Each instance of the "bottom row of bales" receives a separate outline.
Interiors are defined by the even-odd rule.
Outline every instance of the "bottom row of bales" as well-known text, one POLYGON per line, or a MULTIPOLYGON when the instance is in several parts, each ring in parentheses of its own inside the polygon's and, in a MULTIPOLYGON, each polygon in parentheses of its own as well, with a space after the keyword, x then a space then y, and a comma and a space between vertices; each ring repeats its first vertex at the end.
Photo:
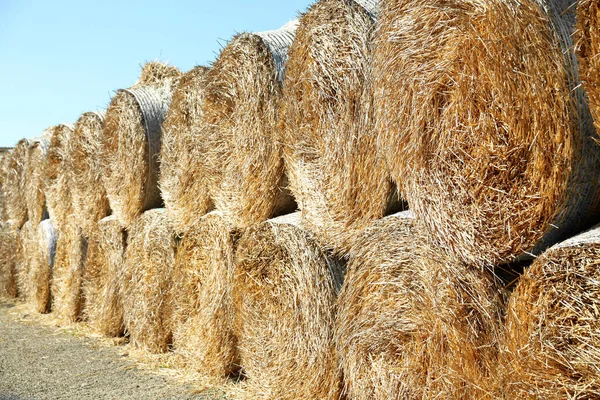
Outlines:
POLYGON ((231 227, 217 211, 206 215, 182 237, 175 236, 163 209, 144 212, 126 233, 112 216, 101 220, 86 239, 75 230, 56 231, 48 219, 35 228, 27 223, 19 230, 10 222, 0 226, 0 297, 21 297, 40 313, 52 310, 61 321, 85 320, 96 332, 106 336, 128 335, 131 346, 153 353, 175 352, 175 367, 201 374, 216 384, 238 382, 227 386, 231 398, 264 399, 420 399, 446 398, 475 399, 495 398, 584 399, 600 397, 600 227, 549 249, 525 271, 512 293, 490 270, 459 264, 431 246, 408 211, 375 222, 354 245, 346 263, 324 252, 301 224, 298 213, 280 217, 238 232, 231 227))

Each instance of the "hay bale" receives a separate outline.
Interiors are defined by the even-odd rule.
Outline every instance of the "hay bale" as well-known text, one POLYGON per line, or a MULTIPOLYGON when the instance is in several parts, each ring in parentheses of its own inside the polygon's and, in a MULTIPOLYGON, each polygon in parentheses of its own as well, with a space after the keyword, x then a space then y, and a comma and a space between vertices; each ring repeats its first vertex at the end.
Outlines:
POLYGON ((125 268, 123 282, 123 300, 125 328, 130 337, 130 342, 134 347, 143 349, 153 353, 161 353, 166 351, 172 340, 172 329, 170 324, 172 312, 170 301, 176 249, 175 236, 169 226, 167 216, 164 209, 155 209, 142 213, 129 230, 128 242, 125 254, 125 268))
POLYGON ((277 218, 247 229, 241 238, 236 252, 233 293, 234 297, 235 317, 234 327, 238 342, 242 371, 246 378, 242 383, 240 397, 251 399, 297 399, 300 392, 303 398, 338 399, 341 387, 341 378, 336 365, 333 337, 335 298, 343 279, 343 266, 325 255, 320 249, 310 234, 299 227, 299 213, 277 218))
POLYGON ((67 229, 68 220, 73 214, 73 207, 71 187, 72 178, 70 173, 68 151, 68 144, 73 132, 73 126, 69 124, 60 124, 49 129, 50 133, 50 144, 47 152, 47 156, 45 166, 46 192, 46 201, 48 212, 56 230, 60 232, 67 229))
POLYGON ((28 153, 30 143, 30 139, 21 139, 13 150, 8 162, 6 180, 4 186, 4 198, 6 210, 6 218, 15 222, 17 227, 20 228, 24 225, 28 218, 27 207, 25 192, 25 183, 28 153))
POLYGON ((31 252, 31 262, 28 274, 28 301, 37 313, 46 313, 50 312, 51 304, 51 287, 53 265, 56 253, 57 245, 57 234, 50 219, 46 219, 37 225, 32 241, 31 252))
POLYGON ((162 202, 157 182, 159 174, 159 156, 161 147, 162 125, 170 105, 173 91, 177 85, 180 73, 177 69, 157 62, 151 62, 144 66, 140 80, 131 88, 118 91, 111 101, 106 113, 102 136, 101 155, 103 170, 102 176, 110 206, 114 214, 124 227, 128 227, 143 211, 160 206, 162 202))
POLYGON ((576 51, 579 63, 579 72, 582 83, 587 93, 590 106, 590 110, 597 130, 600 129, 600 20, 600 6, 596 0, 579 0, 577 3, 577 20, 575 36, 576 44, 576 51))
POLYGON ((68 145, 68 150, 72 180, 71 188, 73 199, 74 211, 78 226, 82 228, 84 236, 88 237, 92 230, 96 227, 96 223, 109 214, 110 210, 105 188, 101 178, 102 170, 100 155, 104 114, 95 112, 87 112, 82 114, 76 123, 68 145))
POLYGON ((161 150, 161 173, 159 177, 159 185, 169 218, 173 227, 178 234, 183 234, 214 206, 207 190, 207 177, 195 171, 195 167, 199 160, 203 158, 206 151, 203 140, 200 134, 203 121, 202 116, 202 105, 207 81, 206 76, 209 69, 202 66, 198 66, 183 75, 179 85, 173 96, 172 103, 163 126, 163 138, 161 150))
POLYGON ((17 244, 18 230, 14 224, 10 222, 0 223, 0 299, 12 299, 18 296, 17 283, 17 273, 16 262, 17 244))
MULTIPOLYGON (((36 228, 30 221, 26 221, 18 231, 17 240, 17 246, 15 254, 16 262, 16 274, 18 295, 20 299, 26 301, 30 298, 29 287, 29 271, 35 246, 36 245, 35 238, 36 228)), ((10 221, 16 230, 18 222, 10 221)))
POLYGON ((371 4, 366 8, 353 0, 321 0, 312 5, 301 18, 296 38, 290 50, 288 66, 281 109, 281 134, 284 145, 284 154, 291 190, 301 210, 305 226, 325 245, 343 253, 347 251, 353 240, 368 222, 383 217, 392 201, 394 193, 389 175, 383 161, 376 153, 372 100, 372 90, 367 81, 372 51, 372 35, 375 24, 372 13, 378 2, 362 2, 371 4))
POLYGON ((428 246, 423 234, 416 228, 412 214, 400 213, 374 223, 364 231, 352 250, 347 276, 338 300, 336 339, 338 357, 344 375, 346 391, 350 399, 476 399, 489 398, 488 393, 493 384, 502 314, 502 299, 497 283, 490 273, 452 262, 440 252, 428 246))
POLYGON ((284 189, 285 183, 281 144, 277 138, 276 124, 288 49, 294 38, 297 21, 292 21, 278 30, 258 33, 243 33, 236 36, 222 51, 209 72, 202 105, 202 122, 199 135, 203 138, 203 156, 198 159, 194 172, 208 180, 208 190, 218 210, 222 211, 225 219, 238 228, 243 228, 275 216, 294 211, 296 206, 288 192, 284 189))
POLYGON ((8 181, 8 167, 12 153, 12 150, 10 150, 4 154, 0 163, 0 221, 7 221, 8 219, 6 208, 6 198, 5 191, 7 187, 8 181))
POLYGON ((215 211, 201 218, 194 227, 185 234, 178 246, 173 277, 173 347, 180 356, 184 367, 217 381, 235 373, 238 368, 239 362, 237 358, 236 343, 233 331, 233 301, 232 297, 234 252, 238 234, 220 213, 215 211))
POLYGON ((520 279, 509 303, 506 321, 506 332, 499 364, 502 368, 500 394, 507 398, 564 399, 590 399, 600 397, 600 270, 598 266, 600 258, 600 227, 596 228, 553 247, 539 257, 520 279))
POLYGON ((381 147, 403 196, 436 243, 451 250, 459 259, 476 264, 510 262, 525 252, 537 254, 549 246, 584 229, 598 219, 600 195, 600 150, 593 140, 596 135, 576 70, 577 62, 573 52, 571 35, 575 20, 570 0, 497 1, 493 0, 429 0, 423 1, 391 0, 381 4, 380 25, 374 59, 377 121, 381 147))
POLYGON ((114 216, 109 216, 99 221, 90 233, 83 280, 83 295, 85 300, 83 314, 90 325, 98 332, 109 337, 114 337, 122 335, 124 331, 122 290, 126 234, 114 216))
POLYGON ((56 318, 58 323, 67 325, 81 320, 81 310, 83 309, 82 284, 87 248, 87 241, 83 235, 81 229, 76 227, 71 218, 69 222, 58 233, 56 248, 56 255, 54 260, 51 285, 52 299, 52 311, 56 318))
POLYGON ((30 141, 27 163, 25 171, 25 197, 28 215, 28 219, 36 226, 46 217, 46 199, 45 195, 46 185, 45 171, 47 154, 50 143, 50 131, 46 131, 43 135, 30 141))

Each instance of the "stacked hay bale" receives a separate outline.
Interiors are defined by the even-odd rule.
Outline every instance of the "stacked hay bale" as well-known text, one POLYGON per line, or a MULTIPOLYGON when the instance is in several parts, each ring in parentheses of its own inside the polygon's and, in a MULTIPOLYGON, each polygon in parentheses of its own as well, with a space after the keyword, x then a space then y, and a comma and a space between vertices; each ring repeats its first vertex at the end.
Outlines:
POLYGON ((30 146, 28 150, 28 158, 25 173, 25 197, 28 214, 28 219, 36 226, 44 219, 46 210, 46 199, 45 194, 46 186, 45 171, 47 154, 50 143, 50 132, 46 131, 43 135, 30 141, 30 146))
MULTIPOLYGON (((276 124, 288 49, 293 39, 297 24, 294 20, 278 30, 258 33, 245 33, 237 35, 223 50, 207 75, 207 82, 201 106, 201 119, 198 136, 202 141, 203 154, 187 172, 206 180, 208 187, 201 189, 208 191, 217 209, 221 211, 225 219, 234 226, 241 228, 263 221, 272 216, 295 210, 295 204, 284 188, 285 184, 281 146, 276 137, 276 124)), ((204 192, 193 195, 205 196, 204 192)))
POLYGON ((4 185, 4 199, 5 203, 7 220, 13 220, 17 228, 21 228, 24 225, 28 218, 25 190, 27 161, 29 153, 30 139, 21 139, 12 152, 7 165, 6 179, 4 185))
POLYGON ((281 110, 281 139, 284 144, 284 154, 291 190, 301 210, 305 227, 315 233, 322 243, 340 252, 346 252, 354 239, 369 221, 382 217, 392 202, 394 192, 385 165, 376 152, 371 88, 367 81, 372 51, 372 36, 375 24, 373 16, 377 8, 378 1, 322 0, 315 3, 301 18, 296 38, 290 50, 281 110))
POLYGON ((460 259, 473 264, 510 262, 525 252, 539 253, 546 247, 580 231, 598 219, 600 208, 600 149, 592 139, 597 137, 577 74, 577 62, 573 52, 571 36, 575 20, 571 1, 559 0, 498 1, 494 0, 390 0, 382 4, 374 63, 375 105, 381 148, 404 197, 436 243, 451 250, 460 259))
POLYGON ((107 110, 103 130, 100 157, 103 168, 102 176, 112 212, 124 227, 129 227, 143 211, 160 206, 162 202, 158 186, 159 166, 159 156, 161 147, 162 125, 170 105, 172 94, 178 83, 181 73, 175 68, 156 62, 150 62, 144 66, 140 79, 132 88, 119 90, 112 100, 107 110))
POLYGON ((75 125, 73 133, 68 143, 68 154, 72 180, 71 187, 76 225, 82 228, 83 234, 87 237, 96 226, 97 222, 108 215, 110 210, 108 200, 101 177, 102 171, 100 156, 101 144, 103 131, 104 113, 86 112, 80 116, 75 125))
POLYGON ((0 222, 0 299, 5 298, 12 299, 18 296, 17 283, 16 255, 17 251, 17 241, 18 231, 12 222, 0 222))
POLYGON ((50 142, 45 163, 46 201, 49 215, 52 220, 56 230, 59 232, 66 230, 69 218, 73 213, 72 194, 70 188, 71 178, 70 169, 68 165, 69 160, 68 155, 68 143, 73 132, 73 126, 69 124, 61 124, 50 128, 50 142))
POLYGON ((504 345, 498 365, 502 367, 500 391, 497 397, 508 398, 564 399, 590 399, 600 397, 600 270, 598 266, 600 259, 600 228, 596 228, 553 247, 537 259, 521 278, 512 296, 508 307, 504 345))
POLYGON ((424 236, 415 226, 412 214, 402 213, 377 221, 364 231, 352 250, 347 276, 339 298, 336 332, 337 351, 345 382, 346 391, 350 399, 475 399, 488 398, 489 391, 493 386, 502 313, 502 297, 497 284, 491 273, 453 262, 440 252, 428 246, 424 236))
POLYGON ((214 211, 201 218, 195 226, 185 234, 178 247, 173 278, 173 346, 176 352, 182 356, 183 366, 217 382, 237 372, 239 362, 237 358, 236 345, 233 329, 233 304, 232 293, 234 252, 238 234, 219 212, 214 211))
POLYGON ((186 231, 214 206, 207 189, 206 177, 195 172, 195 166, 205 155, 204 141, 201 135, 202 117, 202 106, 207 80, 208 67, 198 66, 183 75, 178 87, 173 96, 172 103, 163 126, 163 138, 161 152, 161 173, 159 177, 159 184, 169 219, 174 229, 178 234, 182 234, 186 231))
POLYGON ((114 216, 109 216, 99 221, 90 234, 83 278, 83 296, 85 300, 83 314, 90 325, 98 332, 109 337, 119 336, 124 332, 122 291, 124 268, 124 254, 126 239, 125 233, 114 216))
POLYGON ((57 235, 51 220, 47 219, 36 225, 29 251, 31 251, 31 261, 27 276, 27 285, 28 301, 37 313, 46 313, 50 312, 51 304, 51 285, 53 265, 56 253, 57 243, 57 235))
POLYGON ((135 222, 129 230, 128 242, 125 254, 125 266, 122 289, 125 327, 130 336, 130 342, 134 347, 143 349, 153 353, 161 353, 166 351, 171 342, 172 337, 171 318, 172 313, 171 300, 172 278, 174 270, 176 247, 175 236, 169 226, 167 216, 164 209, 155 209, 144 212, 135 222))
POLYGON ((30 221, 26 221, 22 227, 17 230, 17 223, 10 221, 15 224, 13 227, 18 233, 16 237, 16 246, 17 246, 15 254, 17 288, 20 299, 26 301, 30 299, 29 286, 29 272, 35 245, 35 234, 37 227, 33 225, 30 221))
POLYGON ((2 158, 0 162, 0 221, 6 221, 8 220, 6 208, 6 198, 5 191, 7 187, 8 183, 8 167, 11 157, 12 151, 8 151, 2 158))
POLYGON ((576 48, 579 64, 579 72, 581 76, 581 80, 589 98, 590 110, 595 122, 596 130, 600 129, 600 63, 599 59, 600 53, 600 6, 596 0, 579 0, 577 3, 577 15, 576 48))
POLYGON ((319 248, 311 235, 299 227, 300 215, 297 213, 277 218, 247 229, 241 238, 235 256, 235 269, 233 290, 235 314, 235 327, 242 371, 246 378, 242 383, 237 397, 252 399, 296 399, 300 392, 303 398, 338 399, 341 387, 341 377, 336 365, 333 335, 334 313, 336 296, 343 279, 344 269, 342 265, 327 257, 319 248))

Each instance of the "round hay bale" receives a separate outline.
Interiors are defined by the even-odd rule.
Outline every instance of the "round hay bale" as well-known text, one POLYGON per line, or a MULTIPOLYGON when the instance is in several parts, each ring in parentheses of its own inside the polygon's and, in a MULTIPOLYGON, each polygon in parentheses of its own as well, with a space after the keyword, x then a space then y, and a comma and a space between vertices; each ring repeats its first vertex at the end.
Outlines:
POLYGON ((32 242, 31 250, 31 264, 28 273, 28 290, 29 296, 28 301, 37 313, 46 313, 50 312, 51 304, 51 287, 53 265, 57 247, 57 235, 51 220, 47 219, 37 225, 32 242))
POLYGON ((88 237, 98 221, 110 214, 110 209, 108 200, 102 179, 102 166, 100 156, 101 145, 103 130, 104 114, 96 112, 87 112, 82 114, 76 123, 68 147, 72 180, 71 189, 73 198, 74 212, 78 225, 82 228, 83 234, 88 237))
POLYGON ((147 63, 143 69, 141 78, 134 86, 128 89, 119 90, 112 99, 106 113, 102 136, 101 156, 104 184, 112 212, 125 228, 130 226, 143 211, 161 206, 162 200, 158 186, 159 166, 159 158, 162 136, 162 126, 171 102, 172 93, 177 84, 180 73, 177 69, 157 62, 147 63))
POLYGON ((6 198, 5 191, 7 187, 8 183, 8 167, 12 153, 12 150, 10 150, 4 154, 0 163, 0 221, 7 221, 8 219, 6 208, 6 198))
POLYGON ((50 132, 46 131, 43 135, 30 141, 30 145, 28 151, 28 159, 25 174, 25 197, 28 214, 28 218, 36 227, 46 216, 46 199, 45 195, 46 187, 46 178, 45 171, 47 154, 50 143, 50 132))
POLYGON ((18 229, 24 225, 28 218, 27 207, 25 192, 26 183, 25 183, 28 154, 28 150, 30 146, 30 139, 21 139, 13 150, 7 166, 7 173, 4 188, 4 194, 7 219, 15 222, 18 229))
POLYGON ((502 313, 502 299, 499 287, 491 273, 453 262, 428 245, 423 234, 417 229, 411 213, 400 213, 375 222, 364 231, 352 250, 346 279, 338 300, 338 311, 336 325, 336 340, 338 357, 344 376, 346 393, 352 399, 486 399, 494 380, 502 313))
POLYGON ((159 184, 169 219, 175 231, 179 234, 183 234, 214 206, 207 190, 208 184, 205 176, 196 172, 196 166, 199 160, 205 157, 204 141, 200 134, 203 121, 202 116, 202 104, 205 91, 208 68, 202 66, 198 66, 183 75, 178 88, 173 95, 173 99, 163 126, 163 138, 161 152, 161 173, 159 177, 159 184))
POLYGON ((577 3, 577 28, 575 33, 576 45, 576 51, 578 56, 580 77, 589 99, 590 109, 597 130, 600 130, 600 24, 600 4, 594 0, 579 0, 577 3))
POLYGON ((170 325, 172 312, 170 301, 176 249, 175 236, 169 226, 167 217, 164 209, 155 209, 142 213, 129 230, 128 242, 125 254, 125 268, 123 282, 123 301, 125 329, 129 334, 130 342, 134 347, 143 349, 153 353, 161 353, 166 352, 172 340, 172 329, 170 325))
POLYGON ((368 222, 382 217, 392 202, 394 193, 387 168, 376 152, 372 100, 373 92, 367 81, 372 51, 372 35, 375 24, 372 13, 377 3, 365 1, 363 5, 351 0, 319 0, 301 18, 296 38, 290 50, 281 110, 281 134, 284 145, 285 162, 292 192, 302 213, 303 223, 324 245, 342 253, 347 252, 353 240, 368 222))
POLYGON ((87 249, 87 242, 82 234, 81 229, 76 227, 71 220, 61 232, 59 230, 56 247, 56 254, 53 266, 51 287, 52 295, 52 311, 59 323, 67 325, 81 320, 81 310, 83 309, 82 284, 82 280, 87 249))
POLYGON ((45 165, 46 193, 46 201, 48 212, 56 230, 60 232, 67 229, 68 219, 73 215, 73 207, 71 187, 72 178, 70 172, 71 170, 68 165, 69 161, 67 147, 73 132, 73 126, 69 124, 61 124, 50 128, 50 143, 47 153, 47 157, 45 165))
POLYGON ((234 328, 237 337, 242 371, 246 378, 242 383, 240 397, 251 399, 297 399, 300 392, 304 398, 325 399, 338 399, 341 388, 341 378, 336 364, 333 334, 336 295, 343 279, 343 266, 325 255, 320 249, 310 234, 299 227, 299 212, 290 215, 277 218, 247 229, 241 238, 236 253, 233 291, 235 312, 234 328))
POLYGON ((401 192, 436 244, 449 249, 460 259, 474 264, 510 262, 525 252, 538 254, 549 246, 584 229, 598 219, 600 195, 599 190, 600 148, 592 141, 596 134, 577 74, 571 36, 575 20, 569 0, 497 0, 433 0, 419 1, 391 0, 382 4, 376 49, 374 55, 375 104, 380 144, 401 192))
POLYGON ((114 216, 109 216, 99 221, 90 233, 83 280, 83 295, 85 300, 83 314, 90 325, 98 332, 109 337, 121 336, 124 332, 122 291, 126 234, 114 216))
POLYGON ((238 369, 239 362, 237 358, 236 343, 233 331, 233 301, 232 296, 234 251, 238 235, 231 225, 227 223, 220 212, 215 211, 204 216, 184 236, 178 246, 173 278, 173 346, 182 359, 184 367, 188 368, 209 378, 220 380, 235 373, 238 369))
MULTIPOLYGON (((17 240, 17 246, 15 254, 16 262, 16 271, 17 287, 20 300, 28 301, 30 297, 29 288, 29 271, 36 243, 35 240, 36 227, 30 221, 26 221, 18 231, 17 240)), ((13 221, 9 221, 14 223, 15 230, 19 223, 13 221)))
POLYGON ((244 228, 272 217, 294 211, 296 206, 286 189, 281 143, 277 138, 277 117, 287 59, 287 51, 294 38, 297 21, 292 21, 278 30, 258 33, 243 33, 236 36, 222 51, 209 72, 202 107, 202 121, 200 134, 205 142, 202 146, 205 154, 197 160, 196 173, 207 178, 209 192, 218 210, 222 211, 225 219, 238 228, 244 228))
POLYGON ((520 279, 509 303, 506 321, 506 332, 500 359, 498 365, 502 367, 501 386, 503 398, 568 399, 591 399, 600 397, 600 268, 600 227, 596 228, 553 247, 539 257, 520 279))
POLYGON ((14 224, 15 223, 7 222, 0 223, 0 299, 12 299, 18 296, 17 281, 16 257, 17 251, 17 244, 18 230, 14 224))

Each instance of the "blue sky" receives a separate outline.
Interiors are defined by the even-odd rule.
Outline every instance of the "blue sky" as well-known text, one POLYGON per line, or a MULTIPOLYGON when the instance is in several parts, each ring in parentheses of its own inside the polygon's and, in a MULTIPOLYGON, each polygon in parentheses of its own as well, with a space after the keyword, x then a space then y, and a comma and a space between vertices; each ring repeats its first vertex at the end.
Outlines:
POLYGON ((165 61, 186 71, 199 64, 207 65, 215 59, 222 45, 237 32, 275 29, 295 18, 311 4, 312 0, 264 0, 172 1, 168 2, 115 0, 91 1, 87 0, 0 0, 0 146, 12 146, 21 138, 38 136, 46 127, 64 122, 74 122, 82 112, 106 108, 114 91, 134 83, 140 73, 140 65, 149 60, 165 61))

